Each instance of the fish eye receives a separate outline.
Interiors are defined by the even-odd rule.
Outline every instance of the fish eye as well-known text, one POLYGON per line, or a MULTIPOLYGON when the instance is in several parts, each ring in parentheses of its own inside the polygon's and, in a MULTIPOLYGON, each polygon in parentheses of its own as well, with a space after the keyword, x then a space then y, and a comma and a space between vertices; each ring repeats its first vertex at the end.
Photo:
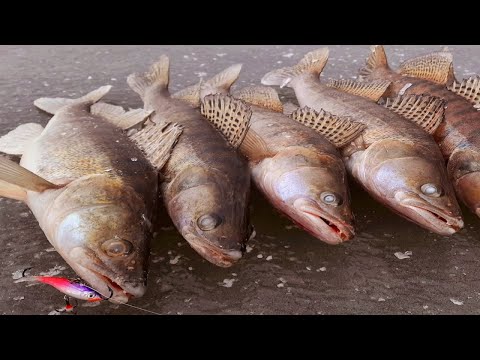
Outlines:
POLYGON ((437 197, 441 196, 442 195, 442 191, 440 187, 439 187, 434 184, 429 183, 422 185, 421 188, 422 193, 428 196, 437 197))
POLYGON ((328 205, 337 206, 341 204, 342 202, 341 196, 335 193, 331 192, 324 192, 322 193, 321 194, 321 199, 324 203, 328 205))
POLYGON ((90 293, 89 292, 88 298, 93 298, 95 295, 96 294, 90 293))
POLYGON ((126 240, 120 239, 114 239, 106 241, 102 244, 102 248, 103 250, 108 256, 113 257, 123 256, 127 255, 131 252, 133 248, 133 244, 130 242, 126 240))
POLYGON ((197 223, 198 227, 202 230, 207 231, 212 230, 219 226, 221 222, 221 220, 219 216, 215 214, 205 214, 198 218, 197 223))

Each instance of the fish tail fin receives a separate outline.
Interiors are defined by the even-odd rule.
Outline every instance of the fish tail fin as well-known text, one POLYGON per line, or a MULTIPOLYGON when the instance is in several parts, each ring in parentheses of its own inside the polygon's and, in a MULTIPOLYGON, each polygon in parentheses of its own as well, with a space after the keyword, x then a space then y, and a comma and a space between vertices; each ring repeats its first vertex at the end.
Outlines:
POLYGON ((230 88, 239 76, 242 68, 242 64, 235 64, 222 71, 206 81, 199 80, 201 81, 196 84, 179 91, 172 95, 172 98, 175 98, 183 100, 189 103, 195 107, 199 107, 203 98, 208 95, 218 94, 222 94, 226 95, 229 94, 230 88))
POLYGON ((208 95, 219 94, 228 95, 230 88, 233 84, 238 78, 240 74, 242 68, 242 64, 235 64, 222 71, 211 78, 205 82, 201 85, 200 94, 201 99, 208 95))
POLYGON ((103 86, 81 97, 76 99, 60 98, 39 98, 34 101, 34 105, 38 108, 50 114, 54 114, 58 111, 65 106, 76 104, 85 103, 95 103, 105 96, 109 92, 112 87, 111 85, 106 85, 108 86, 103 86))
POLYGON ((153 87, 158 87, 167 90, 169 83, 169 76, 170 62, 168 56, 162 55, 157 62, 154 63, 147 72, 143 74, 139 74, 135 73, 128 76, 127 81, 128 84, 132 90, 139 94, 142 99, 144 99, 145 94, 149 89, 153 87))
POLYGON ((289 85, 293 79, 303 74, 312 74, 318 77, 323 70, 328 60, 329 52, 328 48, 322 48, 317 50, 307 53, 299 63, 295 66, 282 68, 274 70, 268 73, 262 78, 261 83, 264 85, 271 85, 283 87, 289 85))
POLYGON ((370 48, 371 52, 369 56, 366 61, 366 63, 364 67, 360 69, 359 74, 359 79, 363 80, 369 77, 374 73, 379 70, 390 70, 387 59, 384 47, 381 45, 375 45, 370 48))

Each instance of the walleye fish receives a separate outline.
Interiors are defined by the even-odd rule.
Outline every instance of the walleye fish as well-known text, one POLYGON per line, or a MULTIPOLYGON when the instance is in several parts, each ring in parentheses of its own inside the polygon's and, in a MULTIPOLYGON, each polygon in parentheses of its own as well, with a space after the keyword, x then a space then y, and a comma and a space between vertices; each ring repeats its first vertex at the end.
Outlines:
MULTIPOLYGON (((326 139, 335 140, 337 145, 347 144, 360 134, 364 126, 357 123, 333 120, 322 130, 326 137, 314 132, 283 114, 283 106, 275 90, 267 87, 256 86, 244 88, 233 95, 210 94, 202 99, 201 113, 214 124, 248 160, 253 181, 259 189, 273 205, 314 236, 328 244, 337 244, 351 239, 354 235, 354 218, 350 208, 350 197, 345 168, 341 157, 335 146, 326 139)), ((217 93, 214 89, 209 92, 217 93)))
MULTIPOLYGON (((161 172, 162 178, 160 192, 169 215, 179 232, 198 253, 213 264, 224 267, 228 267, 241 258, 249 235, 248 201, 249 197, 250 180, 247 162, 242 159, 215 128, 208 123, 194 107, 182 100, 171 96, 168 90, 169 78, 169 58, 163 55, 159 61, 152 66, 149 72, 143 75, 131 74, 127 81, 131 88, 141 96, 145 109, 155 111, 151 119, 154 123, 162 124, 166 121, 181 124, 183 128, 183 133, 170 158, 161 172)), ((241 66, 236 66, 212 79, 218 88, 228 89, 238 77, 241 66)))
POLYGON ((418 57, 405 61, 400 67, 398 72, 391 69, 388 64, 384 48, 380 46, 374 46, 365 66, 360 72, 362 79, 384 79, 392 82, 389 91, 389 95, 412 94, 428 94, 444 99, 447 103, 444 120, 434 133, 434 137, 440 148, 447 163, 447 171, 458 196, 472 212, 480 217, 480 114, 478 110, 480 103, 480 81, 478 76, 469 78, 459 82, 455 79, 453 71, 453 58, 451 53, 446 50, 418 57))
MULTIPOLYGON (((32 211, 49 241, 74 271, 96 291, 104 296, 120 302, 126 302, 130 296, 140 297, 145 293, 146 287, 152 216, 155 210, 158 178, 157 172, 144 154, 122 130, 147 118, 150 114, 142 110, 123 111, 121 107, 100 103, 94 104, 110 90, 111 86, 104 86, 79 99, 42 98, 33 102, 37 107, 54 115, 45 128, 35 123, 23 124, 0 139, 0 152, 22 156, 19 164, 0 156, 0 196, 24 201, 32 211)), ((149 134, 157 140, 156 153, 163 152, 155 166, 160 167, 168 158, 170 151, 182 131, 176 124, 166 130, 159 126, 149 134)))
MULTIPOLYGON (((341 150, 346 167, 352 175, 373 197, 404 217, 429 230, 442 235, 451 235, 463 227, 461 213, 452 188, 447 176, 442 156, 432 137, 411 121, 385 107, 376 104, 391 83, 387 81, 378 81, 367 83, 358 83, 351 81, 333 81, 326 86, 320 83, 319 76, 328 59, 328 49, 324 48, 307 54, 296 66, 272 71, 263 77, 262 83, 266 85, 279 85, 293 88, 301 108, 291 115, 293 119, 313 128, 321 126, 327 113, 342 117, 348 117, 367 126, 361 136, 341 150)), ((426 129, 434 129, 443 118, 443 104, 441 100, 429 97, 416 97, 398 105, 403 111, 404 116, 409 116, 426 129)))

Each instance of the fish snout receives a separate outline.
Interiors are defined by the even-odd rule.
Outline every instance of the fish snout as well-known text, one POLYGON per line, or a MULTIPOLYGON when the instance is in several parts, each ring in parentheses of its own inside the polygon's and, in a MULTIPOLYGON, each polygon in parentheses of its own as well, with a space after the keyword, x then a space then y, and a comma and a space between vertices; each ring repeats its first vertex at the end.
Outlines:
POLYGON ((352 239, 355 235, 354 226, 349 221, 343 220, 338 217, 333 215, 325 210, 314 200, 306 198, 299 198, 294 201, 293 206, 298 213, 298 217, 293 219, 309 232, 321 240, 332 245, 341 243, 352 239))

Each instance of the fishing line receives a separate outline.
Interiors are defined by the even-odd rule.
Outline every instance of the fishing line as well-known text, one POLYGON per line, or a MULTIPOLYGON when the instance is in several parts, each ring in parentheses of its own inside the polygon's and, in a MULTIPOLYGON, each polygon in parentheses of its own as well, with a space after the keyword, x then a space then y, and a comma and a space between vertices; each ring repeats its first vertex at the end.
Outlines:
POLYGON ((111 301, 118 304, 123 305, 137 309, 150 313, 157 315, 162 315, 162 314, 148 310, 135 306, 130 304, 119 302, 115 300, 110 299, 109 301, 111 301))

